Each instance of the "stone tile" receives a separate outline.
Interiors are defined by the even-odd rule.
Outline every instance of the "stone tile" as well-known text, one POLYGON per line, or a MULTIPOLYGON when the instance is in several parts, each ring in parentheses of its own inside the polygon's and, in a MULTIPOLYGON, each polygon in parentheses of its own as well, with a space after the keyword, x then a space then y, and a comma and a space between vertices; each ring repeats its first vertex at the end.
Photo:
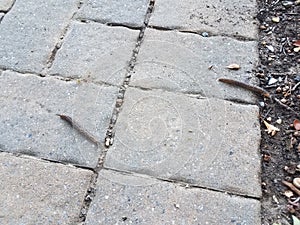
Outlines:
POLYGON ((55 224, 73 224, 77 220, 80 213, 81 206, 92 175, 91 171, 79 169, 70 166, 66 166, 58 164, 45 162, 31 158, 16 157, 10 154, 1 152, 0 155, 0 173, 1 179, 0 186, 1 190, 0 199, 0 223, 8 225, 24 224, 28 225, 55 224))
POLYGON ((41 73, 47 62, 50 56, 52 51, 62 35, 64 30, 73 14, 77 9, 77 0, 35 0, 31 1, 17 1, 7 15, 5 16, 0 25, 0 46, 1 50, 0 55, 0 67, 12 69, 20 71, 41 73))
POLYGON ((239 105, 222 100, 210 98, 206 99, 199 99, 181 94, 176 94, 159 90, 146 91, 130 88, 126 92, 124 106, 117 122, 115 140, 113 145, 108 151, 104 167, 118 170, 131 171, 147 174, 152 176, 184 181, 198 186, 251 196, 260 197, 261 193, 260 186, 260 158, 259 154, 260 132, 258 117, 258 107, 253 105, 239 105))
POLYGON ((70 81, 66 82, 50 77, 42 78, 28 74, 25 75, 6 71, 0 78, 0 141, 0 150, 14 153, 19 152, 53 160, 64 161, 91 167, 95 167, 100 153, 100 149, 86 139, 64 121, 61 120, 56 114, 65 114, 70 116, 79 123, 96 136, 100 141, 104 140, 105 135, 113 109, 118 89, 114 87, 107 87, 81 82, 70 81))
POLYGON ((115 84, 121 84, 123 80, 126 71, 126 67, 131 57, 132 52, 135 47, 135 43, 139 34, 139 31, 120 27, 109 27, 101 24, 93 23, 86 24, 76 22, 71 25, 70 32, 65 39, 65 41, 58 53, 50 73, 66 77, 86 78, 115 84))
POLYGON ((12 6, 14 4, 15 0, 0 0, 0 11, 4 11, 5 12, 9 10, 12 6))
POLYGON ((260 202, 253 199, 247 199, 226 194, 197 188, 187 188, 174 183, 162 182, 157 180, 135 175, 122 174, 110 171, 102 170, 97 183, 96 197, 93 201, 87 216, 86 225, 90 225, 105 224, 109 225, 114 224, 174 224, 239 224, 256 225, 260 224, 260 202))
POLYGON ((77 13, 76 17, 79 19, 89 19, 94 21, 98 21, 102 23, 111 23, 120 24, 137 27, 141 27, 143 25, 144 17, 145 17, 148 5, 148 0, 109 0, 111 1, 105 0, 86 0, 83 5, 79 12, 77 13))
POLYGON ((256 0, 245 0, 242 5, 241 2, 237 0, 226 0, 222 1, 210 0, 206 1, 188 0, 183 1, 161 0, 156 0, 154 12, 150 20, 150 26, 155 26, 186 31, 191 31, 200 33, 205 31, 217 35, 223 34, 228 35, 241 36, 249 38, 257 38, 257 23, 254 18, 257 13, 256 0))
POLYGON ((245 90, 241 91, 237 88, 217 82, 217 78, 222 77, 231 78, 247 82, 250 78, 250 82, 255 83, 254 76, 250 75, 258 62, 257 43, 252 41, 246 42, 238 41, 234 39, 223 37, 215 37, 205 38, 198 35, 169 31, 164 32, 148 29, 145 34, 145 39, 141 47, 134 73, 132 75, 132 79, 130 85, 148 88, 160 88, 175 91, 200 94, 206 97, 214 97, 244 101, 254 103, 255 99, 251 93, 245 90), (238 63, 242 68, 236 72, 225 68, 232 63, 238 63))

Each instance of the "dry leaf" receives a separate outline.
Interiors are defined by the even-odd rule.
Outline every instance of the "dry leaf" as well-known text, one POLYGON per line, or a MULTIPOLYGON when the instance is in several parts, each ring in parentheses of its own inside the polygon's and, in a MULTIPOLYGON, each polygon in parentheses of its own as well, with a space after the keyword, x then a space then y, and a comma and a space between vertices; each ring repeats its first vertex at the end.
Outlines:
POLYGON ((300 121, 297 119, 296 118, 293 122, 293 125, 295 129, 299 131, 300 129, 300 121))
POLYGON ((267 129, 269 135, 270 133, 272 137, 273 136, 277 133, 276 132, 280 131, 281 130, 276 127, 268 123, 264 120, 265 121, 263 121, 267 129))
POLYGON ((280 18, 278 17, 273 17, 272 20, 273 22, 278 23, 280 20, 280 18))
POLYGON ((295 46, 300 47, 300 40, 298 40, 292 44, 295 46))
POLYGON ((228 65, 226 68, 233 70, 237 70, 241 68, 240 67, 238 64, 233 63, 233 64, 228 65))

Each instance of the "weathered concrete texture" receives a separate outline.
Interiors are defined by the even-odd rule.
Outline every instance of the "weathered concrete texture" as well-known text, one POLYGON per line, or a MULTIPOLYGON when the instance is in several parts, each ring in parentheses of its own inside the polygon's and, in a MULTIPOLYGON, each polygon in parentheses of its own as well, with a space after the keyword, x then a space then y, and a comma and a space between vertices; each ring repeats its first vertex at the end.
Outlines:
POLYGON ((17 152, 34 155, 52 160, 65 161, 76 164, 79 164, 91 167, 95 167, 100 153, 99 149, 66 123, 59 118, 56 114, 65 114, 70 116, 98 138, 99 140, 103 142, 113 108, 118 90, 114 87, 106 87, 74 81, 66 82, 53 78, 40 78, 29 74, 23 75, 12 72, 4 72, 0 79, 0 141, 0 149, 4 151, 17 152))
POLYGON ((12 9, 7 14, 2 21, 0 25, 0 67, 12 69, 21 71, 41 73, 47 62, 50 56, 52 51, 62 35, 65 28, 69 22, 69 20, 77 9, 78 0, 34 0, 32 1, 16 1, 12 9))
POLYGON ((94 79, 94 80, 116 84, 121 84, 124 77, 127 65, 131 57, 139 32, 135 30, 131 30, 126 28, 116 27, 107 27, 107 26, 95 23, 91 23, 87 24, 75 22, 71 27, 70 32, 66 38, 64 43, 58 53, 50 73, 53 74, 58 74, 65 77, 76 77, 94 79))
POLYGON ((78 218, 81 206, 92 175, 91 171, 73 168, 74 167, 45 162, 30 158, 19 158, 6 153, 0 153, 0 173, 1 179, 0 186, 1 190, 0 197, 0 224, 13 225, 19 225, 24 224, 28 225, 61 224, 73 224, 78 218))
POLYGON ((238 105, 218 99, 199 99, 181 94, 168 93, 159 90, 145 91, 129 88, 126 93, 124 106, 118 120, 116 127, 116 135, 114 144, 109 150, 106 158, 105 167, 114 169, 148 174, 152 176, 185 181, 189 183, 229 192, 259 197, 261 193, 260 188, 259 144, 260 140, 260 133, 258 117, 258 107, 250 105, 238 105))
POLYGON ((16 0, 0 0, 0 11, 2 11, 6 12, 11 8, 15 1, 16 0))
POLYGON ((256 200, 230 196, 226 194, 200 189, 194 189, 186 188, 177 184, 170 183, 133 175, 119 174, 115 172, 102 170, 99 177, 97 185, 96 197, 93 201, 87 216, 86 225, 111 224, 142 224, 146 225, 151 224, 239 224, 256 225, 260 224, 260 203, 256 200))
POLYGON ((174 31, 166 31, 164 32, 148 29, 145 34, 145 39, 141 47, 134 73, 132 75, 132 79, 130 85, 151 88, 161 88, 176 91, 192 93, 197 93, 207 97, 215 97, 229 99, 237 99, 243 101, 255 103, 252 93, 245 91, 241 91, 237 88, 217 82, 217 78, 222 77, 226 77, 248 82, 248 78, 254 83, 254 79, 250 73, 255 66, 258 59, 256 42, 243 42, 224 37, 214 37, 206 38, 193 34, 186 34, 174 31), (236 72, 225 68, 232 63, 238 63, 242 68, 236 72))
POLYGON ((256 2, 255 0, 244 0, 242 5, 239 0, 224 0, 226 1, 217 0, 200 1, 194 0, 176 1, 168 0, 155 0, 155 9, 153 15, 150 20, 150 26, 155 26, 173 29, 178 29, 186 31, 201 32, 205 31, 220 35, 220 34, 240 36, 251 38, 257 38, 257 27, 255 17, 257 13, 256 2))
POLYGON ((79 19, 88 19, 101 22, 102 23, 113 23, 120 24, 137 27, 141 27, 143 25, 144 17, 145 17, 148 5, 148 0, 90 0, 86 0, 83 5, 79 12, 77 13, 76 17, 79 19))

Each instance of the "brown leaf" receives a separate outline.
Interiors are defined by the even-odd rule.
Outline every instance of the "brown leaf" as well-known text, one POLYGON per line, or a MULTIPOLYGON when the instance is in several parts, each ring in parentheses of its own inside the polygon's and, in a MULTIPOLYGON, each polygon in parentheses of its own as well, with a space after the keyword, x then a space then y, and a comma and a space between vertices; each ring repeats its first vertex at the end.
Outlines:
POLYGON ((295 45, 293 46, 297 46, 300 47, 300 40, 298 40, 292 44, 295 45))
POLYGON ((296 130, 300 130, 300 121, 297 119, 296 118, 293 122, 293 125, 296 130))
POLYGON ((240 67, 238 64, 233 63, 233 64, 228 65, 226 68, 233 70, 237 70, 241 68, 240 67))

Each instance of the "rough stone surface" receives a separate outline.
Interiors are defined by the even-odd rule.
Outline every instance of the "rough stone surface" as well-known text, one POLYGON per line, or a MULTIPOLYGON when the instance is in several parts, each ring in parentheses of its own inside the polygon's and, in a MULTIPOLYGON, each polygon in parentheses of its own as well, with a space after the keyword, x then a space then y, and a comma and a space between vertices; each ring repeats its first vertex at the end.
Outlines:
POLYGON ((13 7, 3 19, 0 25, 0 67, 12 69, 20 71, 40 73, 46 65, 52 51, 62 35, 64 30, 73 14, 76 12, 78 0, 35 0, 31 1, 16 1, 13 7))
POLYGON ((254 18, 257 15, 256 0, 244 0, 242 5, 239 0, 226 0, 222 1, 210 0, 206 1, 188 0, 183 1, 161 0, 157 0, 155 3, 155 9, 150 21, 150 26, 155 26, 173 29, 178 29, 186 31, 191 31, 200 33, 204 31, 219 35, 221 34, 239 36, 250 38, 257 38, 257 23, 254 18))
POLYGON ((239 105, 221 100, 211 98, 207 99, 199 99, 181 94, 170 93, 159 90, 145 91, 129 88, 126 93, 124 107, 118 119, 114 144, 109 150, 106 158, 105 167, 114 169, 148 174, 157 177, 179 180, 200 186, 235 193, 258 197, 261 195, 260 186, 260 169, 259 165, 260 159, 259 153, 260 133, 257 106, 249 105, 239 105))
POLYGON ((139 224, 143 225, 154 224, 239 224, 256 225, 260 224, 260 205, 259 201, 252 199, 247 199, 216 192, 195 188, 187 188, 178 184, 169 183, 134 175, 128 175, 102 170, 97 185, 96 197, 93 202, 87 216, 86 225, 92 225, 105 224, 109 225, 116 224, 139 224))
POLYGON ((247 82, 256 82, 251 74, 258 60, 257 49, 257 43, 252 41, 246 42, 237 41, 231 38, 221 37, 214 37, 206 38, 193 34, 187 34, 171 31, 163 32, 150 29, 145 32, 145 39, 140 50, 135 68, 130 85, 148 88, 159 88, 176 91, 201 94, 206 97, 215 97, 250 102, 254 103, 255 99, 250 92, 217 82, 217 78, 224 77, 235 79, 247 82), (225 68, 232 63, 238 63, 242 68, 236 72, 225 68))
POLYGON ((126 70, 129 61, 137 39, 139 31, 129 29, 120 27, 109 27, 101 24, 93 23, 87 24, 75 22, 71 27, 70 32, 66 38, 64 43, 58 53, 50 73, 53 74, 58 74, 65 77, 76 77, 92 79, 97 81, 118 84, 122 83, 126 70))
POLYGON ((0 224, 13 225, 19 225, 23 224, 30 225, 55 224, 73 224, 78 218, 83 200, 91 178, 92 172, 87 170, 78 169, 74 167, 45 162, 36 159, 16 157, 10 154, 4 153, 0 153, 0 173, 1 179, 0 186, 1 190, 0 197, 0 224))
POLYGON ((125 0, 88 0, 84 2, 82 7, 76 16, 79 19, 88 19, 101 22, 102 23, 107 23, 120 24, 137 27, 141 27, 143 25, 144 17, 145 17, 148 5, 148 0, 129 0, 131 1, 125 0))
POLYGON ((12 6, 14 4, 15 0, 0 0, 0 11, 4 11, 5 12, 9 10, 12 6))
POLYGON ((26 75, 5 71, 0 78, 0 148, 2 151, 15 152, 19 152, 53 160, 63 161, 92 167, 96 166, 98 157, 100 153, 100 149, 81 135, 64 121, 61 120, 56 114, 65 114, 70 116, 79 123, 96 136, 98 140, 103 142, 113 108, 118 90, 114 87, 109 87, 99 86, 82 82, 71 81, 67 82, 50 77, 42 78, 27 74, 26 75))

